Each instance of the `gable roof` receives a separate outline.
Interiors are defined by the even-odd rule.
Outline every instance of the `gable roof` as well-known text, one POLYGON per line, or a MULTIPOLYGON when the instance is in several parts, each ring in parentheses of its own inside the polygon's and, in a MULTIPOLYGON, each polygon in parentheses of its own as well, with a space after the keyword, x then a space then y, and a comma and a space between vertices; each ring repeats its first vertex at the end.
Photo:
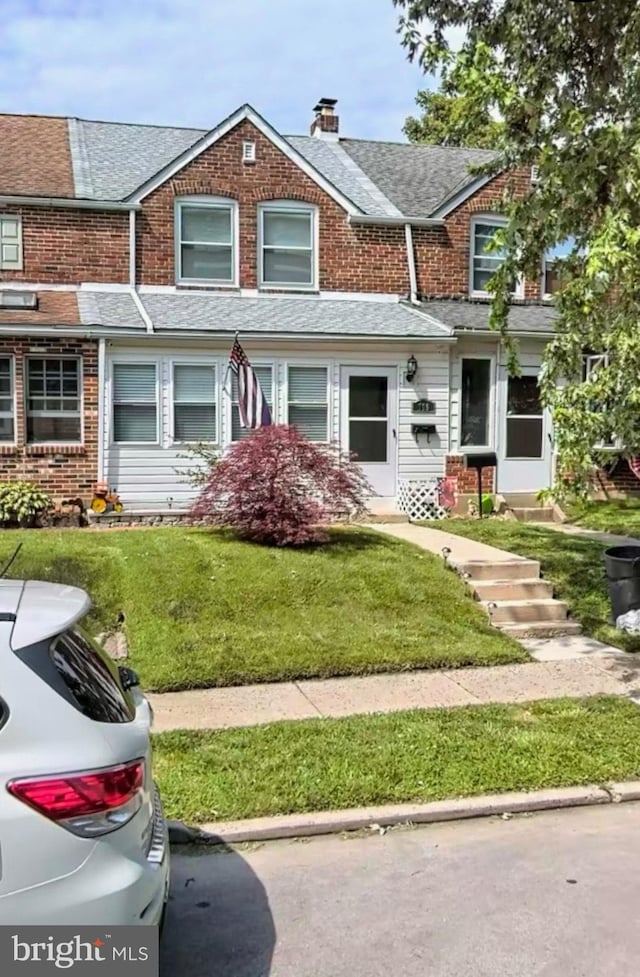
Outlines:
POLYGON ((479 179, 468 171, 470 167, 490 160, 494 154, 486 150, 340 138, 331 141, 309 136, 282 136, 250 106, 244 105, 212 130, 29 116, 0 116, 0 194, 65 197, 94 202, 137 202, 246 118, 352 215, 387 218, 432 218, 449 201, 457 201, 459 193, 472 192, 479 179))

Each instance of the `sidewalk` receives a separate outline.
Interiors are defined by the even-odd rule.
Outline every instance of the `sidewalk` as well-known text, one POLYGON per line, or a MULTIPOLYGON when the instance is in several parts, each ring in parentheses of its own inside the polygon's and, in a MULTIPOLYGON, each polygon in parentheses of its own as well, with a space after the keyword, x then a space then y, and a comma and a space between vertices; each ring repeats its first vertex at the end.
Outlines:
POLYGON ((405 523, 403 524, 373 524, 370 528, 413 544, 444 558, 443 549, 449 550, 446 561, 455 566, 476 562, 484 562, 498 564, 510 564, 528 562, 525 558, 474 540, 452 534, 440 529, 434 529, 405 523))
POLYGON ((149 695, 155 713, 154 732, 178 729, 219 729, 266 724, 282 720, 295 720, 492 703, 516 703, 548 698, 580 698, 596 695, 640 695, 640 661, 600 652, 583 659, 455 670, 429 671, 200 690, 149 695))

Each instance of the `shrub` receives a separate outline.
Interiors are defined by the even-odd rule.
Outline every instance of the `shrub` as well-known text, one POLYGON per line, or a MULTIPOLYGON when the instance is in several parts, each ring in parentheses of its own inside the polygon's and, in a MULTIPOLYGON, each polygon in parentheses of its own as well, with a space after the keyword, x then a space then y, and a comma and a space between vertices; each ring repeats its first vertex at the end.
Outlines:
POLYGON ((320 527, 344 517, 361 515, 365 508, 365 499, 370 490, 362 471, 347 455, 334 446, 308 442, 295 427, 273 425, 259 429, 243 440, 233 445, 226 456, 211 470, 207 483, 192 510, 192 517, 201 522, 230 527, 243 538, 275 546, 296 546, 327 539, 320 527))
POLYGON ((220 453, 218 448, 209 442, 197 442, 186 446, 185 452, 178 454, 178 458, 185 459, 190 463, 190 467, 184 469, 174 469, 174 471, 195 488, 201 489, 207 482, 211 471, 219 461, 220 453))
POLYGON ((33 483, 24 481, 17 481, 8 483, 0 484, 0 522, 6 525, 33 525, 39 515, 52 507, 53 503, 50 496, 33 483))

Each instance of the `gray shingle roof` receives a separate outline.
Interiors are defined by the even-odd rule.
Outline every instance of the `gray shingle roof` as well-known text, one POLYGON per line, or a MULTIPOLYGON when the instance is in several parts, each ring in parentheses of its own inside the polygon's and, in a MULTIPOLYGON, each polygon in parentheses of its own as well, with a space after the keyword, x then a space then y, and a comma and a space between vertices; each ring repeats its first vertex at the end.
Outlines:
POLYGON ((77 195, 90 199, 121 200, 125 198, 204 135, 201 130, 87 121, 83 120, 70 120, 70 138, 77 195))
MULTIPOLYGON (((236 333, 243 332, 288 335, 313 334, 331 336, 447 338, 451 331, 427 314, 401 303, 390 302, 277 297, 271 298, 257 298, 199 293, 143 293, 139 295, 156 331, 236 333)), ((84 324, 100 322, 112 328, 138 327, 143 324, 129 294, 115 292, 78 292, 81 319, 84 324)))
MULTIPOLYGON (((433 299, 423 301, 422 308, 430 315, 456 332, 489 332, 490 303, 486 301, 433 299)), ((544 336, 553 334, 556 314, 550 305, 513 303, 509 315, 509 328, 514 333, 532 333, 544 336)))
POLYGON ((340 144, 347 153, 379 188, 405 215, 429 217, 455 190, 461 190, 466 183, 470 183, 476 178, 469 174, 469 167, 489 161, 495 154, 487 150, 437 146, 419 146, 408 144, 346 139, 341 139, 340 144))
POLYGON ((146 330, 146 325, 139 313, 132 296, 125 292, 98 292, 81 290, 77 292, 78 307, 81 322, 86 325, 92 325, 101 324, 112 328, 135 329, 146 330))
MULTIPOLYGON (((489 160, 493 156, 490 151, 348 139, 331 141, 307 136, 286 136, 286 140, 297 151, 365 215, 383 217, 406 216, 427 217, 454 192, 473 181, 468 166, 489 160)), ((100 200, 123 200, 207 134, 206 130, 68 119, 68 133, 76 195, 81 198, 100 200)))

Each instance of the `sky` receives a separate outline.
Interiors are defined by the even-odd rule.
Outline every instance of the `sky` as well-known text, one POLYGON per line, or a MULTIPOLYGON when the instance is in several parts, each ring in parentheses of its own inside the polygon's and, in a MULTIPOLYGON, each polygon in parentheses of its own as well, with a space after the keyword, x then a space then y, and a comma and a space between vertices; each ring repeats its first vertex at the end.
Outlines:
POLYGON ((396 31, 398 13, 391 0, 65 0, 0 0, 0 112, 58 114, 94 119, 210 128, 247 101, 284 134, 305 134, 313 116, 312 109, 320 97, 337 98, 341 134, 356 138, 403 139, 402 124, 413 111, 417 89, 430 86, 418 66, 409 64, 396 31))

